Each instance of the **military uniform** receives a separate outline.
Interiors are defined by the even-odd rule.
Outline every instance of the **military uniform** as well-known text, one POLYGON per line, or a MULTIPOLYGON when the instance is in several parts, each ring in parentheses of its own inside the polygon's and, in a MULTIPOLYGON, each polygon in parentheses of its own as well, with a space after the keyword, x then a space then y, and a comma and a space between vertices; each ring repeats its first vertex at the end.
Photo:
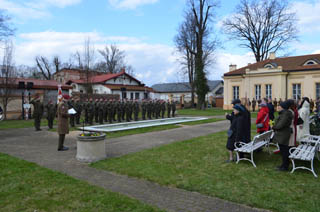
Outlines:
POLYGON ((113 115, 114 112, 113 103, 112 99, 110 102, 109 100, 108 109, 108 115, 109 123, 112 123, 113 122, 114 114, 113 115))
POLYGON ((152 107, 151 109, 152 106, 151 101, 148 101, 146 105, 147 109, 147 115, 149 119, 152 119, 152 115, 151 117, 152 113, 152 107))
POLYGON ((98 116, 99 124, 103 124, 103 121, 104 117, 103 116, 104 104, 102 100, 102 98, 99 103, 98 101, 98 116))
POLYGON ((256 102, 256 100, 254 98, 252 101, 252 111, 255 112, 256 102))
POLYGON ((75 102, 74 109, 75 109, 77 113, 75 114, 76 124, 79 125, 80 123, 80 119, 82 111, 83 105, 82 107, 82 103, 78 100, 75 102))
POLYGON ((172 117, 175 117, 176 105, 177 104, 173 101, 171 105, 172 111, 172 117))
POLYGON ((53 122, 56 115, 56 105, 51 102, 50 102, 46 105, 47 115, 48 125, 49 129, 52 129, 53 127, 53 122))
POLYGON ((124 122, 125 118, 125 104, 122 100, 120 103, 121 114, 121 118, 124 122))
POLYGON ((59 151, 67 150, 69 148, 64 147, 64 143, 65 135, 69 133, 69 127, 68 120, 69 116, 68 111, 68 104, 64 102, 62 102, 58 104, 57 112, 58 118, 58 127, 57 131, 59 135, 59 139, 58 150, 59 151))
POLYGON ((35 99, 30 102, 34 107, 34 111, 33 115, 34 119, 34 124, 36 131, 40 131, 41 130, 40 127, 42 115, 43 115, 44 107, 39 98, 37 99, 35 99))
POLYGON ((146 114, 147 108, 146 107, 146 103, 144 100, 141 105, 142 113, 142 119, 145 120, 146 118, 146 114))
MULTIPOLYGON (((69 119, 70 123, 70 126, 73 127, 75 126, 75 114, 71 114, 70 117, 70 121, 69 119)), ((74 108, 74 101, 72 100, 68 102, 68 107, 69 109, 74 108)))
POLYGON ((140 110, 140 106, 138 102, 139 101, 135 101, 133 106, 134 116, 134 120, 137 121, 138 121, 138 118, 140 110))
POLYGON ((88 113, 88 105, 89 103, 87 99, 83 104, 83 108, 85 112, 85 123, 88 124, 89 123, 89 119, 88 116, 89 118, 88 113))
POLYGON ((161 101, 161 116, 163 120, 164 117, 166 108, 164 100, 162 103, 161 101))
POLYGON ((99 101, 96 99, 94 103, 94 110, 95 108, 94 112, 95 110, 94 114, 95 122, 98 123, 99 121, 99 101))
POLYGON ((107 122, 108 120, 108 100, 105 100, 103 104, 103 112, 104 122, 107 122))
POLYGON ((116 102, 116 106, 117 110, 116 108, 117 112, 117 121, 120 122, 122 121, 122 113, 121 104, 119 100, 116 102))
POLYGON ((167 102, 167 114, 168 118, 170 118, 171 112, 171 106, 170 102, 167 102))

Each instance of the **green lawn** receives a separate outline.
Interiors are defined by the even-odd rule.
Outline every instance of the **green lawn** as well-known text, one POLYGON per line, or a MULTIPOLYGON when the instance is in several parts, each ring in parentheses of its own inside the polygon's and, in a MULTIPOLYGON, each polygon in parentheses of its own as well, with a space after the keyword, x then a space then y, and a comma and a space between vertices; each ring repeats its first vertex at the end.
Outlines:
POLYGON ((127 212, 155 212, 160 210, 152 207, 130 198, 119 194, 107 191, 104 189, 70 177, 61 173, 44 168, 29 162, 24 161, 4 154, 0 154, 0 211, 24 211, 28 212, 43 211, 74 211, 81 212, 90 211, 127 212))
MULTIPOLYGON (((258 168, 254 168, 251 163, 242 160, 239 164, 231 163, 225 163, 228 154, 225 146, 227 138, 225 131, 213 134, 151 149, 117 158, 109 159, 92 164, 93 167, 107 170, 130 176, 141 178, 158 183, 163 185, 176 187, 191 191, 195 191, 204 194, 255 207, 269 209, 275 211, 309 211, 319 211, 320 205, 319 197, 320 195, 320 186, 319 179, 315 178, 310 171, 299 170, 292 174, 285 172, 279 172, 275 170, 276 166, 280 165, 281 161, 280 155, 270 155, 266 152, 263 152, 255 154, 255 161, 258 168)), ((319 161, 315 161, 316 173, 320 174, 320 166, 319 161)), ((253 127, 252 132, 256 131, 253 127)))
MULTIPOLYGON (((29 119, 31 120, 8 120, 0 121, 0 130, 10 129, 19 128, 23 128, 34 127, 34 119, 29 119)), ((46 127, 48 126, 48 122, 47 119, 42 119, 41 122, 41 127, 46 126, 46 127)), ((56 123, 56 118, 54 121, 54 126, 56 123)))

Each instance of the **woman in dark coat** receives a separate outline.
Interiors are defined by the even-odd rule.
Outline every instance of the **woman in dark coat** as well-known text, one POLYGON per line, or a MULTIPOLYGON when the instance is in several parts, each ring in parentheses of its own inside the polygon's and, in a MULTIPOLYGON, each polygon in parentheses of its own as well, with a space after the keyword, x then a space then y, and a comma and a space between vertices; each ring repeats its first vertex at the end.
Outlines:
POLYGON ((280 171, 287 171, 289 166, 289 141, 291 134, 293 131, 290 127, 293 117, 293 113, 288 110, 290 105, 288 101, 286 101, 280 103, 279 112, 279 116, 276 118, 275 123, 272 129, 274 130, 274 135, 273 140, 274 142, 279 144, 280 150, 280 152, 282 156, 282 165, 276 168, 280 171))
POLYGON ((244 114, 245 112, 245 108, 244 108, 240 105, 236 104, 233 108, 234 116, 230 127, 228 131, 228 139, 226 147, 228 149, 229 153, 229 160, 225 161, 227 162, 231 162, 234 161, 233 156, 233 151, 235 148, 235 143, 238 142, 244 142, 246 139, 246 129, 245 131, 246 126, 246 122, 244 114))

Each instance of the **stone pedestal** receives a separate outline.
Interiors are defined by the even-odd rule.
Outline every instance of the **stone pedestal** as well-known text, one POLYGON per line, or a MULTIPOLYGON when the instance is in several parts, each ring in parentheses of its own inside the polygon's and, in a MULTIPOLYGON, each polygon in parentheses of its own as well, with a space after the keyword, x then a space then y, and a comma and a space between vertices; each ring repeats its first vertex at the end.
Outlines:
POLYGON ((83 162, 93 162, 107 158, 106 157, 105 139, 106 135, 104 134, 103 134, 99 136, 78 136, 77 147, 77 152, 76 159, 83 162))

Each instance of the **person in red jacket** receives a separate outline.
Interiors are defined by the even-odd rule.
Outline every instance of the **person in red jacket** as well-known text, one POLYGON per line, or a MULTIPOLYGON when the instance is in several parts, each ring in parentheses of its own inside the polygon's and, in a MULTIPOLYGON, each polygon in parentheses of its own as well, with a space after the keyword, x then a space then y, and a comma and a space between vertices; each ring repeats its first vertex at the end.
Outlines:
POLYGON ((264 98, 259 105, 259 111, 257 115, 256 123, 257 129, 257 133, 261 134, 269 130, 270 129, 269 124, 269 110, 267 106, 266 100, 264 98))

